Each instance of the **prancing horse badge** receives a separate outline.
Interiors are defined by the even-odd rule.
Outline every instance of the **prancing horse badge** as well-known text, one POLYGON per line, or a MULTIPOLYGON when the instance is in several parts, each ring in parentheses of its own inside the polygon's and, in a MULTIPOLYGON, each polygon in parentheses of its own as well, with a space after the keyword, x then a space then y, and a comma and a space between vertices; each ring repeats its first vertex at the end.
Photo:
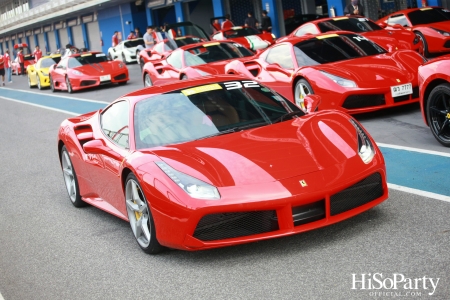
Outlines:
POLYGON ((299 181, 302 187, 304 187, 308 186, 305 180, 301 180, 299 181))

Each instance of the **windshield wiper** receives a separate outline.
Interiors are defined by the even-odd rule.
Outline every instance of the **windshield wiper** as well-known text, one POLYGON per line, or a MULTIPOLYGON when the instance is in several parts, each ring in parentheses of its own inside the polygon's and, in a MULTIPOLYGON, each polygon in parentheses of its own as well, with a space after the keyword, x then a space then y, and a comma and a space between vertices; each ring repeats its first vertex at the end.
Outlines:
POLYGON ((275 123, 281 122, 286 118, 287 118, 298 115, 299 114, 305 115, 304 114, 304 112, 300 110, 298 111, 293 111, 285 114, 281 116, 273 121, 272 120, 272 124, 275 123))

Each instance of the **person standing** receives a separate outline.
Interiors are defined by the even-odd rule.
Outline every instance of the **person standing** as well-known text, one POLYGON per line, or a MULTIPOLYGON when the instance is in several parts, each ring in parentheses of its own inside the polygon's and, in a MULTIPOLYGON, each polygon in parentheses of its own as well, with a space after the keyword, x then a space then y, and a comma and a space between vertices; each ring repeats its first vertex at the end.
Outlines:
POLYGON ((0 75, 2 78, 2 86, 5 86, 5 67, 4 69, 5 61, 4 56, 0 54, 0 75))
POLYGON ((9 49, 6 49, 4 57, 5 61, 5 65, 4 66, 6 75, 6 79, 7 83, 12 83, 11 76, 11 60, 9 52, 9 49))
POLYGON ((268 15, 267 11, 265 10, 263 10, 262 13, 261 26, 261 30, 264 31, 271 32, 272 30, 272 24, 271 19, 268 15))
POLYGON ((19 50, 17 54, 17 62, 19 63, 21 71, 20 75, 25 75, 24 61, 23 50, 22 48, 19 48, 19 50))
POLYGON ((135 33, 132 31, 131 31, 127 38, 129 40, 135 39, 136 37, 135 33))
POLYGON ((142 34, 137 26, 134 31, 135 33, 135 37, 138 38, 142 38, 142 34))
POLYGON ((364 7, 359 2, 359 0, 351 0, 351 2, 345 7, 344 11, 344 15, 348 16, 353 15, 365 16, 364 15, 364 7))
POLYGON ((252 12, 248 12, 248 16, 245 20, 245 26, 251 27, 252 28, 257 29, 256 25, 257 21, 253 16, 253 13, 252 12))
POLYGON ((144 34, 143 38, 145 45, 146 48, 151 49, 155 45, 155 41, 153 37, 153 30, 154 32, 153 26, 148 26, 147 29, 146 33, 144 34))
POLYGON ((115 31, 112 37, 112 47, 113 47, 117 46, 119 42, 118 31, 115 31))
POLYGON ((222 30, 226 30, 231 28, 235 26, 234 25, 230 19, 230 14, 226 14, 225 17, 225 21, 221 23, 223 24, 221 26, 222 30))
POLYGON ((33 54, 35 58, 35 59, 36 64, 38 61, 42 56, 42 52, 39 47, 40 46, 36 46, 34 51, 33 54))

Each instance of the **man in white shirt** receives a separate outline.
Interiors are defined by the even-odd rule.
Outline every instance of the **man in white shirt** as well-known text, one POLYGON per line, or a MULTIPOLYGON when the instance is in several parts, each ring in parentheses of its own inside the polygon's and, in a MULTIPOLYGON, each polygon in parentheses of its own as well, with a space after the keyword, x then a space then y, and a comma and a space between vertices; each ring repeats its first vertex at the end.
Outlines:
POLYGON ((155 43, 155 41, 153 37, 153 30, 154 32, 153 26, 148 26, 147 29, 146 33, 144 34, 143 38, 145 45, 146 48, 150 49, 154 47, 155 43))

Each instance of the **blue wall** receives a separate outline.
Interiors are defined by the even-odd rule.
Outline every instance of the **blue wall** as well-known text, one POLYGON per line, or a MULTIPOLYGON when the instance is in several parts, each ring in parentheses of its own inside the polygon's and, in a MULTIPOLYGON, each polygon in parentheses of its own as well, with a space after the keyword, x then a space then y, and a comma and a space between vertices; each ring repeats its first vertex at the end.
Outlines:
MULTIPOLYGON (((118 31, 122 33, 122 39, 126 39, 130 30, 130 25, 125 24, 126 21, 133 21, 133 17, 131 12, 131 8, 129 3, 125 4, 122 4, 118 6, 109 8, 102 10, 98 11, 98 15, 97 18, 101 35, 103 42, 102 51, 106 53, 108 50, 108 48, 112 46, 112 38, 114 31, 118 31), (122 13, 122 19, 120 13, 120 9, 122 13)), ((131 24, 131 25, 133 29, 133 24, 131 24)))

